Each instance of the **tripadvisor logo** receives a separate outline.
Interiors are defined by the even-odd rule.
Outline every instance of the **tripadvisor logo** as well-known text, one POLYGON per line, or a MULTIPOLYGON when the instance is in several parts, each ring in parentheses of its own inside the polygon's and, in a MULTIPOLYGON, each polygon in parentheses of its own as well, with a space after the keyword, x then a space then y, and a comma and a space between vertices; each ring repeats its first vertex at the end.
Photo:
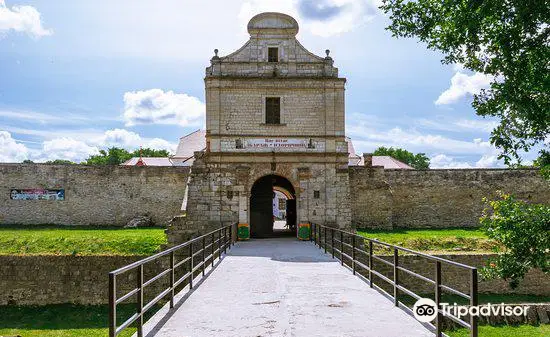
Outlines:
MULTIPOLYGON (((516 306, 506 305, 503 303, 497 305, 489 303, 476 306, 461 306, 456 303, 451 305, 448 303, 440 303, 440 310, 443 316, 453 316, 460 318, 467 316, 526 316, 529 306, 516 306)), ((426 323, 434 320, 437 316, 436 304, 433 300, 426 298, 421 298, 413 305, 413 315, 418 321, 426 323)))

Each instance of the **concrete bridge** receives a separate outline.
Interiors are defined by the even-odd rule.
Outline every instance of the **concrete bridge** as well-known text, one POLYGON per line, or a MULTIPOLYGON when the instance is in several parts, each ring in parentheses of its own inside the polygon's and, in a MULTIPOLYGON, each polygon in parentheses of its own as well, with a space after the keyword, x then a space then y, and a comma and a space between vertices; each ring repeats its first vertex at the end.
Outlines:
MULTIPOLYGON (((475 268, 368 239, 368 246, 355 244, 365 239, 354 234, 322 226, 314 226, 311 241, 300 241, 292 237, 262 239, 234 242, 235 226, 227 226, 110 273, 110 336, 114 337, 136 322, 138 329, 137 337, 178 337, 235 336, 244 337, 271 336, 426 337, 434 335, 433 329, 419 322, 405 311, 395 299, 400 292, 420 298, 399 284, 397 271, 412 272, 401 267, 398 262, 400 249, 436 261, 436 280, 417 275, 436 286, 436 304, 444 289, 471 299, 471 305, 477 305, 477 273, 475 268), (447 263, 465 269, 473 275, 470 296, 441 284, 441 265, 447 263), (395 251, 393 262, 383 261, 394 266, 393 281, 377 272, 373 267, 373 259, 382 260, 373 254, 372 244, 381 244, 395 251), (370 278, 377 275, 393 286, 394 292, 392 301, 354 272, 356 268, 366 269, 370 278), (117 277, 124 273, 137 271, 137 287, 117 299, 117 277), (137 300, 137 313, 124 322, 116 322, 116 305, 135 296, 137 300), (144 288, 170 274, 170 286, 148 303, 143 303, 144 288), (166 256, 170 257, 170 268, 144 281, 143 266, 166 256), (144 324, 144 313, 164 297, 170 301, 144 324), (367 250, 368 266, 356 259, 356 252, 367 250), (176 281, 174 271, 182 266, 186 273, 176 281), (188 284, 177 295, 175 290, 180 284, 188 284), (180 253, 180 259, 176 259, 176 250, 180 253)), ((458 322, 471 330, 470 336, 477 337, 477 318, 471 317, 470 322, 458 322)), ((438 314, 435 320, 436 336, 442 336, 441 329, 442 315, 438 314)))
POLYGON ((425 327, 374 290, 329 255, 325 254, 311 243, 300 242, 294 238, 278 238, 238 242, 221 260, 199 286, 169 312, 167 307, 159 312, 144 327, 146 336, 166 337, 247 336, 325 336, 421 337, 434 336, 425 327))

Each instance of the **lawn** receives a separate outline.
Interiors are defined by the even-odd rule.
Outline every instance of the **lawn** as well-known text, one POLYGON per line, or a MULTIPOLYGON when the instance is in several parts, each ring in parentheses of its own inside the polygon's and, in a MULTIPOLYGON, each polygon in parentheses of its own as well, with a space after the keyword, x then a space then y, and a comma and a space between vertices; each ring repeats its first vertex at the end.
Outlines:
POLYGON ((497 247, 496 243, 488 238, 481 229, 475 228, 450 228, 446 229, 398 229, 386 230, 358 229, 357 233, 367 238, 370 238, 411 249, 432 253, 445 253, 478 252, 493 252, 493 249, 497 247))
POLYGON ((163 228, 145 228, 125 229, 114 227, 46 226, 0 226, 0 255, 125 255, 149 255, 155 253, 167 242, 163 228))
MULTIPOLYGON (((104 305, 85 306, 81 305, 61 304, 57 305, 35 306, 0 306, 0 336, 14 336, 19 335, 25 337, 80 337, 84 336, 89 337, 103 337, 108 336, 108 306, 104 305)), ((117 305, 117 311, 118 321, 121 322, 129 317, 133 312, 135 305, 117 305)), ((130 327, 118 336, 130 337, 135 329, 130 327)))
MULTIPOLYGON (((510 326, 505 325, 497 326, 479 326, 479 336, 486 337, 545 337, 550 336, 550 325, 546 324, 545 325, 535 326, 528 325, 510 326)), ((458 329, 453 331, 446 331, 445 333, 452 337, 470 337, 469 330, 465 329, 458 329)))

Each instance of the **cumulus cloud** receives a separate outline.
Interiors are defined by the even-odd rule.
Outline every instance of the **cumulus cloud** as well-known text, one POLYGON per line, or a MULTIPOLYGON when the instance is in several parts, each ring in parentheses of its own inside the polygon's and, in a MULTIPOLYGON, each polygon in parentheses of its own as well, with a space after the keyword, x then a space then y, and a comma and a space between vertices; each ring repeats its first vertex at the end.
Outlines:
POLYGON ((454 157, 443 154, 438 154, 430 158, 430 168, 446 168, 450 169, 459 168, 489 168, 504 167, 503 163, 497 159, 497 155, 493 155, 485 154, 473 165, 465 161, 459 160, 454 157))
POLYGON ((243 3, 239 15, 240 21, 247 21, 253 16, 261 12, 270 11, 282 12, 290 15, 299 21, 301 28, 304 28, 313 34, 325 37, 339 34, 351 31, 369 21, 376 15, 380 1, 376 0, 283 0, 276 1, 268 0, 250 0, 243 3))
POLYGON ((10 133, 6 131, 0 131, 0 162, 20 162, 28 158, 29 155, 29 151, 25 145, 17 142, 12 137, 10 133))
POLYGON ((63 159, 78 162, 83 161, 91 155, 96 154, 100 151, 96 146, 90 145, 83 141, 65 137, 44 141, 40 160, 48 160, 63 159))
POLYGON ((100 147, 120 147, 129 150, 133 150, 141 146, 145 148, 160 149, 168 150, 169 152, 174 153, 177 145, 175 144, 160 138, 144 138, 134 132, 123 129, 118 129, 109 130, 99 137, 94 140, 100 147))
POLYGON ((12 30, 18 32, 26 33, 31 36, 37 38, 44 36, 50 35, 54 32, 50 29, 43 28, 40 12, 35 8, 31 6, 14 6, 10 8, 7 7, 4 0, 0 0, 0 33, 6 33, 12 30))
POLYGON ((127 92, 124 95, 124 111, 123 116, 127 126, 131 126, 139 124, 167 124, 185 126, 201 126, 204 124, 205 108, 205 104, 195 97, 184 94, 178 94, 171 91, 164 91, 160 89, 152 89, 143 91, 127 92))
POLYGON ((494 77, 480 73, 475 73, 471 75, 459 71, 451 78, 451 86, 441 94, 435 102, 436 105, 445 105, 454 103, 466 95, 473 95, 478 93, 483 89, 489 88, 490 84, 494 79, 494 77))

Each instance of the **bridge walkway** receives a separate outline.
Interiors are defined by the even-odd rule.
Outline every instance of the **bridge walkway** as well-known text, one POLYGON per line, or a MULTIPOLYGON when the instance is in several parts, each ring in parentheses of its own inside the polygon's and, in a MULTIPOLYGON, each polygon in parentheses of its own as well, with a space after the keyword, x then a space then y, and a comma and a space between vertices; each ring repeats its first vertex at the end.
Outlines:
POLYGON ((344 267, 336 260, 325 254, 310 242, 301 242, 293 238, 279 238, 238 242, 186 298, 178 302, 173 310, 163 309, 143 326, 147 337, 205 337, 209 336, 224 337, 290 336, 403 337, 429 337, 434 335, 412 317, 408 315, 383 296, 344 267))

